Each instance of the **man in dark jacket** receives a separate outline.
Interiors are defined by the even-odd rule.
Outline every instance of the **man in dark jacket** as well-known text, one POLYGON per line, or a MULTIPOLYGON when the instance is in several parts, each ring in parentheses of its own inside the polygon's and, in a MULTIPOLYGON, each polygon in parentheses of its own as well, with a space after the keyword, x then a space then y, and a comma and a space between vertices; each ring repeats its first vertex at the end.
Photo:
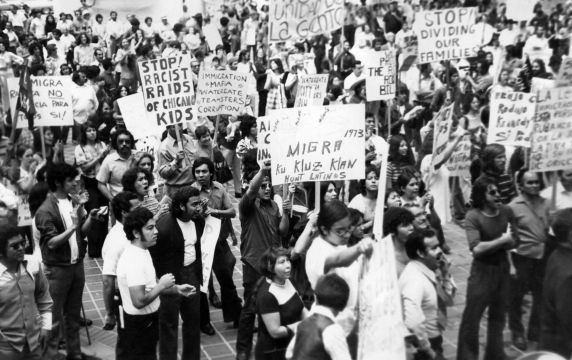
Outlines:
POLYGON ((51 335, 46 352, 46 358, 52 358, 57 354, 60 330, 65 318, 65 327, 67 354, 67 359, 82 359, 79 335, 82 296, 85 280, 83 261, 86 251, 87 242, 86 235, 90 229, 93 222, 98 216, 98 208, 93 209, 88 217, 83 205, 88 200, 84 197, 70 194, 77 194, 77 181, 78 171, 68 163, 55 164, 48 170, 47 181, 51 191, 36 213, 35 218, 35 223, 40 235, 40 244, 43 262, 45 266, 45 273, 49 283, 50 294, 53 300, 53 323, 51 335))
MULTIPOLYGON (((176 284, 189 284, 199 289, 202 284, 202 269, 200 240, 203 233, 204 225, 205 202, 201 200, 199 189, 188 186, 174 192, 170 211, 161 217, 157 222, 157 244, 149 249, 158 278, 165 274, 173 273, 176 284)), ((182 360, 200 360, 200 295, 198 292, 186 298, 178 295, 160 295, 161 302, 159 310, 159 344, 160 360, 177 360, 178 320, 180 315, 182 319, 183 343, 182 360)))

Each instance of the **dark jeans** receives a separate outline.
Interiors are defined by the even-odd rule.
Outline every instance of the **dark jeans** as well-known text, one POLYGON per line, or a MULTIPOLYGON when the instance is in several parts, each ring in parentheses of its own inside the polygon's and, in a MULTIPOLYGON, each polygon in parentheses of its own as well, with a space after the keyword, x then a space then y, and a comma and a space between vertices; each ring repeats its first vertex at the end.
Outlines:
POLYGON ((255 323, 256 314, 254 301, 254 297, 253 297, 256 284, 258 280, 261 276, 259 272, 251 266, 244 262, 243 263, 243 276, 244 298, 245 302, 241 312, 240 317, 236 345, 237 353, 250 353, 252 349, 252 345, 255 323))
POLYGON ((242 304, 237 292, 233 279, 233 271, 236 263, 236 259, 232 253, 226 239, 219 239, 215 249, 213 264, 213 271, 220 285, 221 291, 221 297, 223 317, 224 322, 230 322, 239 318, 242 306, 242 304))
POLYGON ((449 183, 451 190, 452 203, 453 211, 453 217, 457 220, 464 219, 467 211, 467 209, 465 205, 468 201, 468 199, 464 199, 459 182, 460 178, 451 176, 449 179, 449 183))
MULTIPOLYGON (((108 216, 106 215, 102 221, 97 221, 93 222, 89 232, 87 235, 88 241, 88 255, 92 258, 100 258, 102 247, 108 232, 108 216)), ((82 179, 84 183, 86 191, 89 193, 89 199, 85 206, 85 208, 88 213, 93 209, 108 205, 109 203, 102 193, 98 190, 98 181, 94 178, 90 178, 82 175, 82 179)))
POLYGON ((431 347, 431 348, 435 353, 435 358, 431 358, 427 353, 422 351, 418 351, 414 356, 414 360, 437 360, 444 359, 443 354, 443 337, 441 336, 437 336, 439 337, 431 338, 429 340, 431 347))
POLYGON ((532 294, 533 301, 528 328, 528 340, 533 341, 538 341, 540 333, 540 312, 542 300, 542 288, 544 273, 544 263, 542 259, 536 259, 530 258, 513 253, 512 255, 513 263, 516 269, 516 276, 511 277, 510 287, 509 326, 513 334, 524 336, 525 330, 522 321, 522 316, 523 312, 522 305, 524 295, 530 290, 532 294))
POLYGON ((467 286, 466 304, 459 330, 457 360, 479 360, 479 324, 484 312, 488 307, 488 318, 487 339, 484 360, 504 360, 503 333, 505 322, 505 314, 509 288, 509 266, 508 261, 504 261, 497 265, 493 265, 474 260, 472 264, 467 286))
POLYGON ((157 312, 145 315, 129 315, 123 311, 124 324, 124 328, 118 331, 117 348, 129 349, 121 354, 116 353, 116 360, 157 360, 157 355, 156 348, 159 335, 158 320, 158 316, 157 312))
POLYGON ((79 334, 80 324, 80 316, 82 301, 82 295, 85 282, 85 275, 82 260, 77 263, 69 266, 45 266, 44 270, 49 283, 50 294, 53 300, 52 315, 52 329, 46 352, 46 358, 50 359, 57 355, 61 328, 63 326, 66 339, 67 356, 72 357, 81 355, 81 351, 79 334))
POLYGON ((183 321, 182 328, 183 349, 181 360, 200 360, 200 316, 201 312, 200 289, 200 279, 196 278, 196 262, 181 269, 181 283, 196 286, 197 293, 187 298, 177 295, 160 295, 161 304, 159 310, 159 351, 161 360, 177 360, 178 332, 179 313, 183 321))

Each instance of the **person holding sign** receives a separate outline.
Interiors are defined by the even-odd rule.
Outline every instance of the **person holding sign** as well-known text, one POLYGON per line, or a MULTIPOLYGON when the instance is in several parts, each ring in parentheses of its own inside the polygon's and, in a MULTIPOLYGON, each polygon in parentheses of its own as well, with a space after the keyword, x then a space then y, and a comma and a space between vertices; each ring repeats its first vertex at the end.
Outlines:
POLYGON ((164 179, 168 196, 172 196, 178 189, 192 184, 193 180, 193 176, 191 167, 196 153, 196 146, 190 136, 182 133, 181 125, 171 125, 167 127, 167 137, 161 143, 159 150, 159 175, 164 179))

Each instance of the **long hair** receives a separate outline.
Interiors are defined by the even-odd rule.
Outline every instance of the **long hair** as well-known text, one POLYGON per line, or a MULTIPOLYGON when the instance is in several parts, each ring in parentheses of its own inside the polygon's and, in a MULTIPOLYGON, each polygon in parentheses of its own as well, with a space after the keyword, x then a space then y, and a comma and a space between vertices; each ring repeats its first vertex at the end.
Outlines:
POLYGON ((415 161, 413 153, 410 146, 402 135, 392 135, 389 144, 389 154, 388 161, 401 166, 408 165, 415 165, 415 161), (407 145, 407 151, 406 155, 401 155, 399 152, 399 148, 402 141, 405 141, 407 145))

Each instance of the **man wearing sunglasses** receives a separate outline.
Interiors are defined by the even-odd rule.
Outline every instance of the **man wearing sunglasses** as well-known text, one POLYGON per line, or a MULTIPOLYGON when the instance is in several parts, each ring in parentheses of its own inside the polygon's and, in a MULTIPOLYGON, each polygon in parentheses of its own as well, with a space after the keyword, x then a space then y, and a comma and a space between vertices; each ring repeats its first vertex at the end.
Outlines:
POLYGON ((103 161, 96 178, 98 181, 98 189, 110 202, 114 196, 121 192, 123 188, 121 184, 121 180, 125 172, 129 169, 132 152, 134 145, 134 138, 132 134, 124 128, 116 132, 112 142, 112 146, 116 151, 107 155, 103 161))
POLYGON ((240 316, 237 338, 237 360, 247 360, 251 351, 254 329, 255 311, 252 302, 253 294, 256 283, 261 276, 258 270, 259 260, 266 249, 281 245, 281 238, 289 229, 289 200, 284 200, 283 204, 284 214, 280 215, 279 207, 272 199, 272 189, 270 173, 270 162, 268 161, 260 169, 253 178, 245 194, 239 204, 239 216, 242 230, 240 247, 243 265, 243 282, 245 303, 240 316))
POLYGON ((52 325, 52 301, 48 288, 48 281, 43 271, 41 263, 33 257, 24 255, 26 240, 21 236, 17 227, 2 219, 0 223, 0 300, 0 315, 0 334, 0 359, 40 359, 44 350, 52 325))

